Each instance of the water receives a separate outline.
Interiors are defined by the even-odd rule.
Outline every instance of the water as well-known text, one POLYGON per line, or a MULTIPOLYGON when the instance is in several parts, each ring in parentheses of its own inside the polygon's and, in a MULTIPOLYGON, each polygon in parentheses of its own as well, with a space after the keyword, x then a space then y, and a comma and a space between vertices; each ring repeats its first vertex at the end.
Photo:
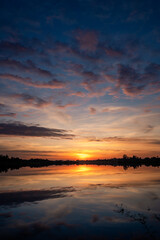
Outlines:
POLYGON ((82 165, 84 166, 53 166, 41 168, 23 168, 0 174, 0 239, 32 239, 36 240, 47 239, 76 239, 80 240, 87 239, 124 239, 159 239, 160 233, 160 168, 148 167, 140 167, 142 168, 124 170, 123 167, 82 165))

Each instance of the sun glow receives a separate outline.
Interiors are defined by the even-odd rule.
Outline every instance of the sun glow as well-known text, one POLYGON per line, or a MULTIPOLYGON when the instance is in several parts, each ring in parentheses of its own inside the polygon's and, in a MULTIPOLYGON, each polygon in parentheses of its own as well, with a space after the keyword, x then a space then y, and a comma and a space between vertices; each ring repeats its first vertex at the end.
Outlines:
POLYGON ((78 153, 77 152, 76 157, 77 155, 80 160, 85 160, 90 157, 90 155, 85 153, 78 153))

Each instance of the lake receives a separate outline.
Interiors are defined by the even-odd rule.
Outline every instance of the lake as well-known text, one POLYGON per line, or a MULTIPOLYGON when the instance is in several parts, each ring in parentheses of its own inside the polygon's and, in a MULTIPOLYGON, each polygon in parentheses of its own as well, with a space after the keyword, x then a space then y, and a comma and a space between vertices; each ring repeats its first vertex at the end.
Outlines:
POLYGON ((160 168, 154 167, 140 167, 136 169, 130 168, 124 171, 123 167, 104 166, 88 165, 73 165, 68 166, 53 166, 38 168, 33 168, 25 167, 18 170, 9 170, 8 172, 0 174, 0 239, 32 239, 36 240, 61 239, 73 240, 94 239, 100 240, 103 239, 137 239, 159 239, 160 233, 160 168))

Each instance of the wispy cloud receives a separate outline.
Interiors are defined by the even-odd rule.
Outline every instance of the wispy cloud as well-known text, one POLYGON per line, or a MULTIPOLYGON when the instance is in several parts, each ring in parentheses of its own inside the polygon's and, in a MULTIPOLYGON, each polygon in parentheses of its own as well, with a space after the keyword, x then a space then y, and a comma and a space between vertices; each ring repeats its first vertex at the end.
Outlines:
POLYGON ((43 107, 45 107, 52 104, 52 101, 50 100, 45 100, 39 97, 30 95, 31 94, 20 93, 22 94, 12 94, 7 97, 11 97, 12 99, 16 99, 21 100, 26 104, 40 108, 43 107))
POLYGON ((27 47, 22 44, 18 42, 17 42, 1 41, 0 44, 0 50, 2 54, 3 52, 3 56, 6 55, 14 55, 14 54, 23 56, 24 55, 31 55, 35 54, 35 50, 33 48, 27 47))
POLYGON ((38 76, 47 77, 53 77, 53 75, 50 71, 42 69, 38 67, 37 67, 35 63, 32 62, 34 61, 28 60, 27 61, 23 63, 19 61, 11 59, 2 59, 4 60, 0 60, 0 66, 4 68, 7 68, 9 71, 13 69, 19 71, 23 72, 22 73, 26 72, 24 73, 32 73, 40 75, 38 76))
POLYGON ((10 107, 8 107, 8 106, 4 104, 0 104, 0 117, 16 117, 17 115, 17 114, 10 111, 10 107))
POLYGON ((115 137, 110 137, 98 138, 94 137, 88 138, 88 141, 93 142, 118 142, 131 143, 135 143, 139 142, 140 143, 151 144, 155 145, 154 144, 158 145, 156 144, 160 144, 160 140, 158 139, 147 138, 135 137, 123 137, 113 136, 115 137))
POLYGON ((27 77, 21 77, 17 75, 9 74, 0 74, 0 78, 21 83, 25 85, 39 88, 48 88, 52 89, 63 88, 66 86, 66 83, 63 82, 55 79, 51 80, 47 82, 33 81, 31 78, 27 77))

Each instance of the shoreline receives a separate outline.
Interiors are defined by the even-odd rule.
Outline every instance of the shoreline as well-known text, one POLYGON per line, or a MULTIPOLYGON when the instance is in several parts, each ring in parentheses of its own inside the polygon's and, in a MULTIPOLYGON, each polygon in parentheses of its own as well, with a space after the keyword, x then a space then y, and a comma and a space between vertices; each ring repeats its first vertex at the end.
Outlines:
POLYGON ((87 160, 74 160, 76 161, 70 160, 57 160, 37 159, 23 160, 23 159, 11 157, 0 155, 0 172, 6 172, 10 170, 18 169, 22 167, 29 167, 34 168, 41 167, 45 167, 53 165, 59 165, 57 166, 64 165, 101 165, 108 166, 106 165, 115 166, 121 166, 126 170, 130 167, 137 168, 143 166, 145 166, 150 167, 148 166, 159 167, 160 165, 160 159, 159 157, 143 158, 144 159, 135 156, 131 157, 115 158, 111 159, 107 159, 87 160))

